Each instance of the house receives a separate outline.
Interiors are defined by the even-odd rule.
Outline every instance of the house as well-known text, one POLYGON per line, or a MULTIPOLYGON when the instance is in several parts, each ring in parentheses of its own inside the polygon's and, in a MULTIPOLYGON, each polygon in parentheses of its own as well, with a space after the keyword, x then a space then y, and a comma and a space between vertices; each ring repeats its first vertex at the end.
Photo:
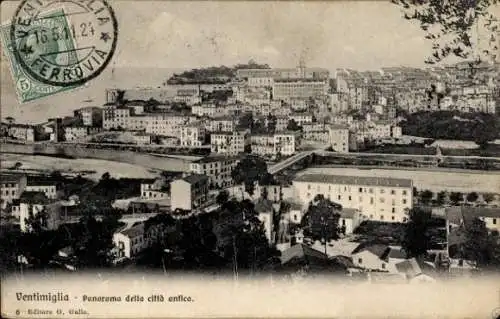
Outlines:
POLYGON ((119 259, 124 257, 127 258, 134 258, 148 246, 148 244, 144 236, 144 223, 140 223, 136 225, 126 229, 116 232, 113 236, 113 241, 117 250, 117 258, 119 259))
POLYGON ((140 190, 141 196, 140 194, 141 199, 155 200, 164 199, 169 197, 167 192, 165 188, 166 181, 162 177, 157 179, 143 179, 141 182, 140 190))
POLYGON ((342 208, 341 212, 340 210, 339 226, 343 231, 341 232, 345 235, 348 235, 353 233, 354 229, 360 224, 362 220, 362 216, 360 211, 356 209, 344 208, 342 208))
POLYGON ((339 263, 335 260, 331 260, 327 255, 322 252, 312 248, 304 244, 300 243, 292 246, 282 252, 280 258, 282 269, 286 271, 296 272, 299 271, 322 273, 322 272, 337 273, 346 273, 347 271, 346 267, 341 263, 339 263))
POLYGON ((238 163, 240 159, 238 156, 230 156, 216 155, 216 154, 201 158, 190 163, 190 172, 205 175, 209 177, 210 181, 210 185, 212 188, 219 187, 226 187, 232 185, 233 181, 231 175, 231 173, 238 163))
POLYGON ((160 238, 166 234, 166 233, 175 231, 175 226, 165 227, 162 223, 154 222, 150 223, 146 222, 139 222, 129 227, 122 228, 115 232, 113 236, 113 244, 114 242, 117 260, 125 258, 133 259, 138 256, 141 252, 150 247, 160 238))
POLYGON ((275 233, 274 226, 274 217, 275 211, 279 210, 279 205, 273 204, 273 202, 269 200, 265 199, 259 199, 255 204, 255 210, 258 214, 258 218, 263 224, 266 237, 270 245, 274 242, 275 233))
POLYGON ((44 192, 34 191, 24 191, 19 198, 19 218, 20 228, 22 232, 29 232, 30 230, 29 225, 25 222, 31 215, 36 217, 38 213, 45 211, 47 214, 47 219, 43 221, 42 227, 49 229, 54 229, 58 227, 59 215, 60 210, 58 208, 59 206, 47 197, 44 192))
POLYGON ((396 264, 405 260, 405 255, 400 248, 392 247, 382 244, 362 243, 351 252, 352 258, 354 265, 372 271, 380 271, 393 273, 397 273, 396 264))
POLYGON ((290 223, 299 224, 301 223, 303 215, 305 214, 304 209, 302 205, 297 203, 290 203, 290 208, 288 214, 288 221, 289 219, 290 223))
POLYGON ((191 174, 187 176, 173 181, 170 183, 171 199, 171 209, 174 210, 178 209, 189 210, 189 211, 207 204, 208 199, 209 177, 205 175, 197 174, 191 174))
POLYGON ((0 197, 2 201, 2 207, 4 207, 7 203, 11 203, 14 199, 18 199, 27 186, 27 178, 25 175, 13 174, 2 174, 0 177, 0 197))
POLYGON ((412 258, 396 264, 396 268, 399 273, 403 274, 409 283, 417 283, 436 282, 436 271, 434 267, 423 261, 420 261, 414 258, 412 258))

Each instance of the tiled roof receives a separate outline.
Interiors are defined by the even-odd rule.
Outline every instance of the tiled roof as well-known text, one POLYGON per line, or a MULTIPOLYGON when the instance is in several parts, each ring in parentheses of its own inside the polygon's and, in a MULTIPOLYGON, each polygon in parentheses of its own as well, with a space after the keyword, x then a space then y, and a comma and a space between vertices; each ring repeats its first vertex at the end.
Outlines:
POLYGON ((125 230, 121 231, 122 234, 130 238, 134 238, 139 236, 143 234, 144 232, 144 223, 141 223, 125 230))
POLYGON ((255 204, 255 211, 259 213, 262 212, 272 212, 273 210, 273 205, 272 201, 264 199, 260 200, 258 200, 255 204))
POLYGON ((408 179, 401 179, 382 177, 368 177, 358 176, 336 175, 314 174, 304 174, 294 179, 294 181, 299 182, 323 183, 330 184, 360 185, 369 186, 401 187, 412 187, 412 180, 408 179))
POLYGON ((368 251, 382 259, 388 254, 390 249, 391 248, 386 245, 380 244, 364 244, 362 243, 355 248, 352 253, 353 255, 364 251, 368 251))
POLYGON ((282 252, 280 259, 282 264, 285 264, 295 258, 304 258, 308 259, 308 258, 328 260, 328 256, 325 254, 308 246, 304 244, 298 244, 293 246, 282 252))
POLYGON ((32 191, 25 191, 21 194, 20 199, 20 203, 42 204, 47 204, 49 201, 47 197, 44 192, 32 191))
POLYGON ((445 209, 446 219, 450 222, 456 224, 461 224, 462 221, 466 222, 466 223, 471 221, 476 218, 484 217, 495 218, 500 218, 500 208, 479 207, 459 206, 450 207, 445 209))
POLYGON ((203 182, 208 180, 208 176, 199 174, 191 174, 183 178, 183 180, 191 184, 195 184, 199 182, 203 182))
POLYGON ((233 161, 238 160, 241 158, 238 156, 231 156, 219 155, 215 155, 211 154, 211 155, 203 157, 199 159, 192 161, 192 163, 209 163, 223 161, 233 161))

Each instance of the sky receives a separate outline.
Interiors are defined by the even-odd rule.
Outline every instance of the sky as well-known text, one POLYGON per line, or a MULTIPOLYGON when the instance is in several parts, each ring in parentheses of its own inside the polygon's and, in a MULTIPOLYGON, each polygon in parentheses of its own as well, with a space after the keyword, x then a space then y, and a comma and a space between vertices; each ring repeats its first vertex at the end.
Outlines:
MULTIPOLYGON (((237 63, 245 63, 252 59, 260 63, 267 63, 274 67, 295 67, 302 56, 308 66, 326 68, 333 71, 337 68, 350 68, 362 70, 377 69, 383 66, 404 66, 425 67, 424 60, 431 51, 431 44, 424 39, 424 34, 417 24, 404 20, 398 7, 387 1, 350 1, 306 2, 284 1, 269 2, 217 1, 116 1, 110 1, 118 20, 118 45, 109 68, 85 88, 21 105, 17 101, 7 61, 2 53, 1 117, 12 116, 19 120, 34 121, 46 112, 49 117, 67 113, 78 107, 82 99, 95 98, 97 104, 104 96, 104 88, 111 86, 159 85, 169 73, 163 69, 179 69, 218 65, 233 65, 237 63), (110 77, 112 66, 119 68, 155 68, 147 72, 141 72, 132 77, 116 79, 110 77)), ((4 1, 1 5, 1 18, 2 24, 11 19, 19 1, 4 1)))

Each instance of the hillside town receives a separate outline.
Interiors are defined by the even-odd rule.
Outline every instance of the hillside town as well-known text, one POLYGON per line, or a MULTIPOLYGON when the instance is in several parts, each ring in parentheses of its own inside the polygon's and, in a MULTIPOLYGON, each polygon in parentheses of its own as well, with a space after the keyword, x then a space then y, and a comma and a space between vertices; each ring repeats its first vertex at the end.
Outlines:
POLYGON ((499 65, 481 64, 472 66, 467 62, 425 69, 403 67, 366 71, 338 69, 334 74, 325 68, 308 68, 302 59, 295 68, 275 68, 252 61, 232 67, 199 68, 176 74, 156 88, 106 88, 106 104, 74 108, 73 116, 46 119, 38 124, 17 123, 12 116, 1 122, 2 152, 1 184, 2 272, 23 272, 51 267, 74 273, 99 266, 124 272, 134 269, 159 269, 165 273, 187 270, 218 272, 235 276, 278 274, 294 278, 328 273, 371 282, 432 282, 500 270, 500 185, 497 178, 500 167, 499 123, 500 91, 499 65), (493 182, 479 189, 458 190, 463 181, 429 186, 404 169, 425 171, 435 175, 464 171, 493 176, 493 182), (98 175, 93 169, 63 169, 61 162, 96 159, 144 166, 149 172, 143 176, 116 175, 110 170, 98 175), (61 161, 53 166, 42 166, 46 158, 61 161), (386 176, 373 173, 373 168, 386 169, 386 176), (403 176, 392 175, 390 169, 403 170, 403 176), (358 168, 361 173, 349 174, 348 168, 358 168), (24 161, 29 157, 38 157, 31 164, 24 161))

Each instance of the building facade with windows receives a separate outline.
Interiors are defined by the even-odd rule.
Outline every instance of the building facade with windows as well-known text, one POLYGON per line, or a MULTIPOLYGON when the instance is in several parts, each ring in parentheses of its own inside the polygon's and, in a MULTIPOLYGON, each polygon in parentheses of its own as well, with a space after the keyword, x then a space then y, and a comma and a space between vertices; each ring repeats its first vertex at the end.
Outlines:
POLYGON ((306 206, 316 195, 320 194, 345 208, 357 209, 363 214, 366 219, 379 221, 398 222, 406 222, 408 217, 406 212, 413 207, 413 200, 412 196, 413 182, 409 179, 400 179, 380 177, 371 177, 349 176, 314 174, 306 174, 298 177, 293 180, 293 185, 297 198, 306 206))
POLYGON ((205 175, 196 174, 192 174, 183 178, 172 181, 170 185, 171 197, 171 209, 174 210, 176 209, 191 210, 201 207, 208 202, 209 182, 209 177, 205 175))
POLYGON ((208 176, 210 180, 210 185, 217 187, 227 187, 232 185, 233 183, 231 176, 231 173, 238 163, 240 159, 239 157, 232 157, 222 156, 208 156, 190 163, 190 172, 194 173, 208 176))
POLYGON ((245 148, 246 140, 246 133, 243 131, 235 131, 233 132, 220 132, 212 133, 210 136, 211 152, 213 153, 229 155, 236 155, 244 152, 245 148))

